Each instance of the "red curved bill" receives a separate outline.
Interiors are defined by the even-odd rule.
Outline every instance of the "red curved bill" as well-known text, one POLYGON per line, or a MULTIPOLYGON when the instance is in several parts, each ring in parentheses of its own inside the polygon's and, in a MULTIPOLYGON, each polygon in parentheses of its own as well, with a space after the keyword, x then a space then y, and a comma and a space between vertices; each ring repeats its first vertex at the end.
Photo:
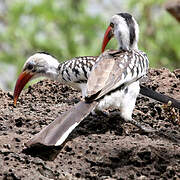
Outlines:
POLYGON ((15 88, 14 91, 14 97, 13 95, 14 99, 13 97, 14 101, 14 106, 16 106, 17 102, 17 100, 21 92, 24 87, 32 77, 34 75, 26 72, 22 72, 19 76, 16 82, 15 88))
POLYGON ((109 25, 104 35, 104 37, 102 45, 102 52, 104 52, 105 48, 110 40, 114 35, 112 29, 111 25, 110 27, 109 25))

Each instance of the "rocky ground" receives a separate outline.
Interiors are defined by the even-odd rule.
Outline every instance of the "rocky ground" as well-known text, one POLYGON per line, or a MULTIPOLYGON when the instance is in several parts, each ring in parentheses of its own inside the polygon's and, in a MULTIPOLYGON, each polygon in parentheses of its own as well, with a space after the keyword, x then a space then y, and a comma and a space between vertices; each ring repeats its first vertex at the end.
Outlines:
MULTIPOLYGON (((180 179, 180 127, 179 110, 175 108, 174 109, 145 97, 139 95, 133 115, 133 118, 152 127, 157 129, 158 133, 151 133, 147 134, 140 132, 137 128, 130 124, 122 124, 119 117, 108 117, 103 114, 93 115, 89 115, 71 134, 67 142, 62 149, 41 149, 31 150, 26 148, 25 143, 45 126, 51 122, 60 114, 64 112, 80 100, 80 94, 67 86, 63 85, 48 80, 44 80, 30 87, 21 94, 16 108, 13 106, 12 93, 0 91, 0 179, 34 179, 96 179, 137 179, 141 180, 146 179, 180 179)), ((149 80, 145 83, 154 90, 164 93, 176 99, 180 100, 180 69, 171 73, 166 69, 151 69, 149 73, 149 80)))

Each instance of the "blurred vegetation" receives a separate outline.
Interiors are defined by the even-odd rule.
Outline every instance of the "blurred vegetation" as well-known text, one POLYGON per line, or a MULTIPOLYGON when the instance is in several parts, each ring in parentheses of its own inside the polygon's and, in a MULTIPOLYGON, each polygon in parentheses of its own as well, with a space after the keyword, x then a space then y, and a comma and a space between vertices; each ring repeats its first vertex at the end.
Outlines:
POLYGON ((164 0, 143 0, 139 1, 135 0, 130 0, 129 5, 130 9, 133 9, 136 13, 141 12, 138 17, 137 16, 140 26, 140 40, 139 44, 141 49, 147 52, 150 61, 150 65, 153 67, 166 67, 172 70, 176 68, 180 68, 180 25, 173 16, 172 16, 166 11, 165 10, 163 6, 165 2, 164 0))
MULTIPOLYGON (((100 53, 102 38, 108 23, 110 19, 105 19, 101 14, 97 15, 92 15, 87 12, 87 6, 88 0, 70 0, 62 1, 56 0, 52 1, 48 0, 6 0, 2 1, 4 6, 0 13, 0 61, 16 65, 19 73, 26 59, 31 55, 39 51, 46 51, 58 58, 60 61, 77 56, 90 55, 97 55, 100 53)), ((159 67, 164 66, 172 70, 180 67, 180 28, 178 22, 169 14, 162 7, 163 0, 144 0, 140 1, 134 0, 128 0, 126 9, 134 15, 140 25, 140 39, 139 48, 147 52, 152 67, 159 67)), ((113 48, 117 48, 117 43, 114 41, 107 46, 113 48)))
POLYGON ((1 33, 0 36, 1 44, 0 61, 4 61, 15 64, 20 68, 21 68, 27 57, 38 51, 43 51, 48 52, 56 57, 60 60, 62 60, 76 56, 85 55, 97 55, 99 52, 99 48, 101 43, 101 39, 97 36, 102 32, 102 22, 98 16, 93 17, 89 15, 85 12, 85 0, 74 0, 60 1, 56 0, 52 1, 46 0, 39 0, 35 1, 31 0, 18 0, 10 1, 6 4, 7 10, 1 18, 5 25, 5 29, 4 33, 1 33))

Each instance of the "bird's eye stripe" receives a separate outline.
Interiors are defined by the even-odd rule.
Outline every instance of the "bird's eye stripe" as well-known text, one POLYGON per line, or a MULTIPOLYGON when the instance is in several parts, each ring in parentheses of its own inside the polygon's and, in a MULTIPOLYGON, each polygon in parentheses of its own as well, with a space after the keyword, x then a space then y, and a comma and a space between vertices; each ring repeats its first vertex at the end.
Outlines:
POLYGON ((114 24, 112 23, 110 23, 110 25, 113 29, 114 28, 114 24))
POLYGON ((33 69, 33 65, 32 64, 28 64, 27 69, 29 70, 33 69))

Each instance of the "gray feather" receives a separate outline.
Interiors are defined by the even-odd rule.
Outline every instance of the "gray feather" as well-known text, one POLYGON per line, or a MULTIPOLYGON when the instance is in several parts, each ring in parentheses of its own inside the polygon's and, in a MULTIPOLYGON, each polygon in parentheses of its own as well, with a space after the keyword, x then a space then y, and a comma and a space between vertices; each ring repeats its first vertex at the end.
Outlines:
POLYGON ((31 139, 26 143, 26 146, 31 147, 29 146, 34 146, 38 144, 42 144, 48 146, 56 146, 60 145, 65 141, 68 136, 77 125, 93 110, 98 103, 99 102, 88 103, 81 101, 73 107, 68 111, 64 113, 58 117, 51 123, 43 129, 31 139))

